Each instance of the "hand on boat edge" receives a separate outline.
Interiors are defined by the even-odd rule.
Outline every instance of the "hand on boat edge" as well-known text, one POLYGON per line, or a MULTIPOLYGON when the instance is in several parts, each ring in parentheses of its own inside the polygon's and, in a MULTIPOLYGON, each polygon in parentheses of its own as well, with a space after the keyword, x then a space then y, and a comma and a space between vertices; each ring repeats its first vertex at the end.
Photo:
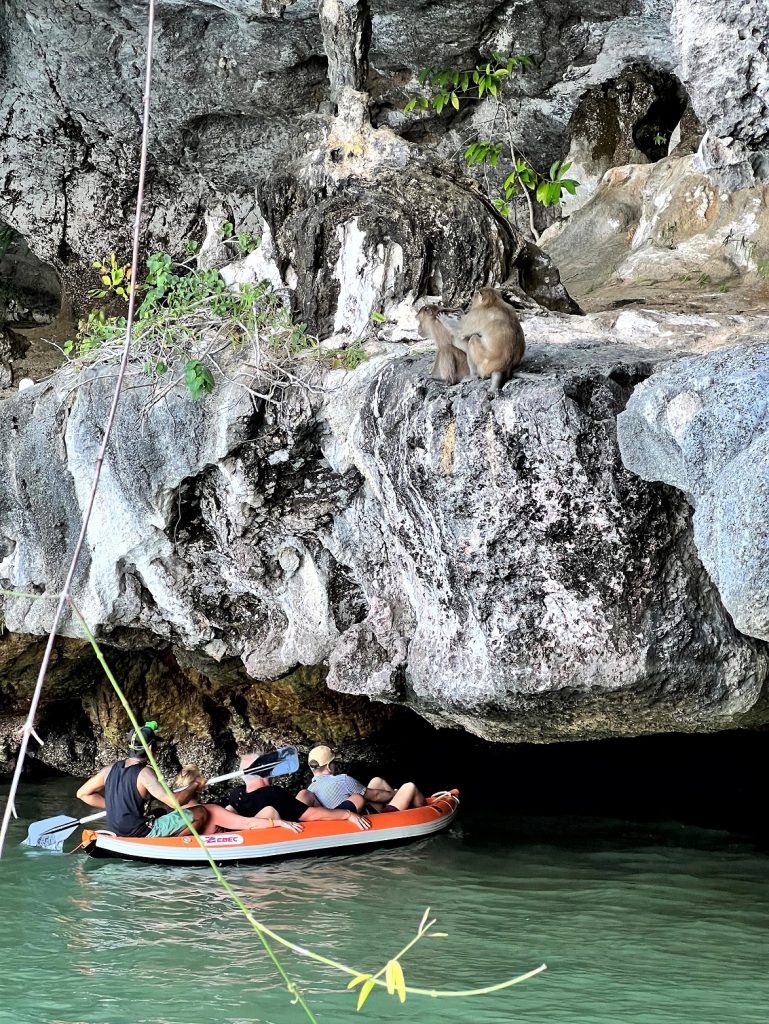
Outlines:
POLYGON ((360 830, 366 830, 371 828, 371 823, 369 819, 362 815, 355 814, 351 812, 349 816, 348 820, 356 825, 360 830))
POLYGON ((283 820, 278 818, 279 819, 274 819, 275 825, 287 829, 296 833, 302 832, 304 827, 301 823, 292 821, 283 820))

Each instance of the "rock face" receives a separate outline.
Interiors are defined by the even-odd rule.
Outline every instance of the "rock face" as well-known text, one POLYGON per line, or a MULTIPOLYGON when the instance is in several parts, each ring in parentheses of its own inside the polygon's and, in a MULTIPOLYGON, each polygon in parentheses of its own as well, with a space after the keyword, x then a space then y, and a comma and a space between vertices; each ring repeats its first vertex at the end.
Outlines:
POLYGON ((694 538, 699 555, 739 631, 769 641, 769 544, 767 537, 769 518, 769 410, 766 397, 769 384, 769 331, 762 340, 681 361, 638 386, 619 422, 619 437, 625 466, 646 480, 662 481, 684 492, 694 507, 694 538))
POLYGON ((720 309, 765 308, 769 292, 769 185, 760 183, 731 193, 718 188, 701 169, 698 155, 671 156, 652 164, 633 164, 608 170, 591 199, 556 229, 544 235, 541 243, 560 269, 565 284, 585 309, 600 309, 632 301, 708 313, 720 309))
POLYGON ((746 187, 769 177, 769 123, 766 116, 769 103, 769 59, 763 27, 769 16, 769 6, 765 0, 751 0, 739 3, 724 3, 719 0, 677 0, 674 7, 672 28, 680 64, 680 76, 690 93, 694 108, 709 131, 700 152, 701 166, 720 187, 731 189, 746 187))
MULTIPOLYGON (((618 317, 612 329, 604 321, 540 316, 526 321, 530 347, 518 378, 494 399, 483 381, 448 387, 428 379, 431 356, 393 357, 397 346, 352 371, 332 371, 319 389, 297 393, 275 412, 253 414, 246 395, 226 386, 198 404, 176 392, 141 416, 142 390, 128 388, 120 415, 117 444, 105 463, 103 497, 90 532, 74 599, 103 639, 124 648, 173 647, 181 660, 212 680, 236 658, 252 680, 273 680, 301 667, 328 663, 331 688, 407 705, 436 724, 455 725, 492 740, 544 740, 715 728, 758 721, 768 662, 764 645, 736 632, 696 554, 684 495, 639 481, 621 464, 614 425, 634 385, 647 376, 665 346, 653 321, 618 317)), ((15 439, 3 455, 6 486, 0 508, 1 582, 34 592, 55 593, 80 515, 111 387, 110 379, 73 381, 63 375, 0 404, 1 428, 15 439)), ((43 632, 50 614, 48 601, 5 600, 7 628, 20 632, 43 632)))
MULTIPOLYGON (((75 589, 76 603, 125 669, 133 700, 171 720, 181 756, 212 757, 212 742, 229 751, 244 737, 365 741, 403 704, 436 724, 457 726, 492 740, 554 740, 758 724, 766 722, 766 605, 755 541, 738 537, 740 523, 762 523, 761 447, 759 398, 721 434, 705 376, 666 384, 668 369, 641 384, 662 361, 758 332, 734 307, 714 317, 715 293, 689 318, 631 312, 582 320, 541 315, 527 318, 528 355, 518 377, 497 397, 476 381, 450 389, 427 378, 432 355, 413 345, 413 299, 428 293, 459 303, 480 283, 506 283, 548 308, 575 311, 547 254, 552 252, 583 295, 652 279, 669 293, 684 276, 725 293, 748 275, 759 292, 769 271, 765 175, 767 81, 763 3, 674 0, 548 0, 439 4, 353 0, 178 0, 159 11, 152 140, 142 248, 180 253, 185 238, 205 239, 203 258, 218 266, 223 222, 264 240, 247 269, 287 294, 308 330, 346 344, 371 334, 371 313, 387 314, 389 337, 357 371, 319 374, 274 409, 229 383, 198 404, 176 390, 149 408, 138 385, 126 391, 75 589), (593 196, 543 252, 497 214, 478 184, 451 162, 484 118, 484 108, 410 118, 402 112, 424 64, 469 66, 493 49, 532 55, 532 68, 513 82, 507 99, 513 145, 543 168, 576 146, 587 181, 618 160, 655 159, 686 134, 675 158, 610 168, 593 196), (621 459, 615 425, 635 388, 625 429, 621 459)), ((7 0, 0 13, 1 219, 56 271, 77 312, 84 306, 91 260, 114 250, 123 260, 137 182, 144 2, 7 0)), ((78 529, 113 382, 92 370, 77 379, 68 371, 0 403, 0 583, 49 598, 4 600, 5 625, 16 633, 43 634, 78 529)), ((68 620, 48 703, 49 763, 80 768, 117 748, 119 716, 97 676, 80 676, 75 623, 68 620), (62 706, 82 724, 73 743, 51 723, 62 706)), ((3 696, 6 751, 28 691, 30 666, 12 638, 12 669, 3 696)), ((13 352, 2 343, 0 387, 8 383, 13 352)), ((592 308, 642 299, 620 291, 592 308)), ((59 286, 49 275, 42 290, 53 305, 59 286)), ((731 380, 724 361, 714 380, 731 380)))
MULTIPOLYGON (((640 137, 666 125, 676 105, 668 95, 675 76, 683 82, 709 135, 701 155, 703 171, 733 159, 759 177, 765 144, 766 61, 760 28, 765 4, 691 0, 624 0, 620 3, 545 0, 502 6, 494 2, 421 5, 395 0, 374 7, 349 0, 317 4, 312 0, 225 0, 217 5, 181 0, 158 11, 156 69, 153 92, 152 174, 147 188, 145 246, 179 253, 186 237, 203 238, 205 216, 217 212, 254 236, 263 233, 263 205, 255 198, 288 168, 300 182, 308 154, 323 148, 336 117, 349 120, 350 97, 366 97, 375 128, 386 127, 446 156, 455 152, 477 114, 412 120, 401 113, 423 65, 473 64, 479 54, 501 49, 532 56, 532 66, 511 86, 509 103, 514 143, 540 168, 567 154, 573 133, 584 127, 591 96, 615 97, 620 135, 610 147, 617 161, 648 147, 640 137), (739 155, 724 156, 733 139, 739 155)), ((113 251, 126 255, 138 162, 145 4, 129 0, 118 7, 110 0, 81 0, 77 3, 7 0, 0 12, 0 122, 5 128, 0 164, 1 219, 22 233, 38 256, 57 268, 77 308, 83 303, 91 261, 113 251)), ((320 257, 306 252, 302 261, 316 275, 320 257)), ((600 149, 601 139, 583 140, 600 149)))

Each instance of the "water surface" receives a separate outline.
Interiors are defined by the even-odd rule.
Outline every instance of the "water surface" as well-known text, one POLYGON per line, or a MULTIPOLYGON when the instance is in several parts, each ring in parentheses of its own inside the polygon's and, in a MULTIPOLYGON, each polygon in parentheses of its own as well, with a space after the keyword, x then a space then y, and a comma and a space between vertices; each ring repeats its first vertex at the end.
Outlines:
MULTIPOLYGON (((422 987, 468 987, 498 981, 546 962, 548 971, 512 990, 463 1002, 410 997, 405 1005, 376 991, 359 1016, 342 980, 334 973, 282 953, 285 964, 306 995, 321 1024, 361 1019, 373 1022, 583 1024, 767 1024, 769 1000, 769 857, 726 834, 671 824, 653 826, 591 819, 517 819, 511 816, 502 827, 495 813, 464 810, 450 832, 415 845, 361 855, 294 860, 268 866, 227 867, 226 874, 266 923, 303 944, 363 969, 379 968, 411 935, 428 904, 450 937, 423 942, 405 962, 407 980, 422 987)), ((1 867, 0 1024, 290 1024, 306 1019, 289 1001, 258 941, 205 868, 150 866, 28 851, 15 845, 27 830, 17 825, 1 867)), ((25 784, 17 806, 25 821, 75 809, 71 781, 25 784)))

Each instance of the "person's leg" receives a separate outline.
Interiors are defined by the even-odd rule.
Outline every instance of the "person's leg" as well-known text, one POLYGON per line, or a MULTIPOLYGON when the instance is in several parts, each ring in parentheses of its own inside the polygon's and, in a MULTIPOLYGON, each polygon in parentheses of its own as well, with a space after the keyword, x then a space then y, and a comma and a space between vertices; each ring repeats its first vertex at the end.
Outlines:
POLYGON ((388 782, 380 777, 374 777, 368 784, 365 795, 366 801, 375 812, 381 812, 384 807, 390 802, 395 792, 388 782))
POLYGON ((374 777, 368 784, 368 788, 373 789, 393 791, 393 788, 387 781, 380 777, 374 777))
POLYGON ((425 805, 425 799, 423 795, 412 782, 407 782, 400 787, 388 803, 385 809, 404 810, 414 807, 420 807, 425 805))
POLYGON ((366 804, 364 797, 357 794, 350 794, 343 802, 338 805, 336 809, 341 809, 350 810, 356 813, 361 814, 365 812, 366 804))
POLYGON ((271 807, 263 808, 255 817, 244 817, 214 804, 207 804, 203 807, 208 813, 208 820, 203 834, 212 834, 219 827, 229 831, 242 831, 266 827, 270 827, 266 819, 279 818, 277 811, 271 807))

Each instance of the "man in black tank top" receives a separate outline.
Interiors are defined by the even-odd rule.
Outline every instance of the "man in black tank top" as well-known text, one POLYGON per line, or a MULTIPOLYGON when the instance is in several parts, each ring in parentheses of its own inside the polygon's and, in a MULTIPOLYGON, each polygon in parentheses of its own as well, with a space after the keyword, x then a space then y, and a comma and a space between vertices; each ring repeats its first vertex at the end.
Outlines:
MULTIPOLYGON (((203 831, 208 817, 205 807, 200 805, 190 807, 180 814, 158 780, 154 770, 149 766, 146 752, 137 733, 133 732, 128 736, 128 757, 115 762, 94 775, 77 791, 77 797, 90 806, 107 809, 107 827, 121 837, 142 837, 155 834, 157 825, 162 821, 162 831, 158 830, 156 834, 169 835, 190 834, 189 826, 190 820, 198 831, 203 831), (172 809, 153 825, 147 815, 146 806, 151 796, 172 809)), ((147 723, 140 731, 151 750, 156 742, 156 723, 147 723)), ((191 799, 197 791, 197 783, 193 782, 184 790, 175 795, 180 805, 191 799)))

